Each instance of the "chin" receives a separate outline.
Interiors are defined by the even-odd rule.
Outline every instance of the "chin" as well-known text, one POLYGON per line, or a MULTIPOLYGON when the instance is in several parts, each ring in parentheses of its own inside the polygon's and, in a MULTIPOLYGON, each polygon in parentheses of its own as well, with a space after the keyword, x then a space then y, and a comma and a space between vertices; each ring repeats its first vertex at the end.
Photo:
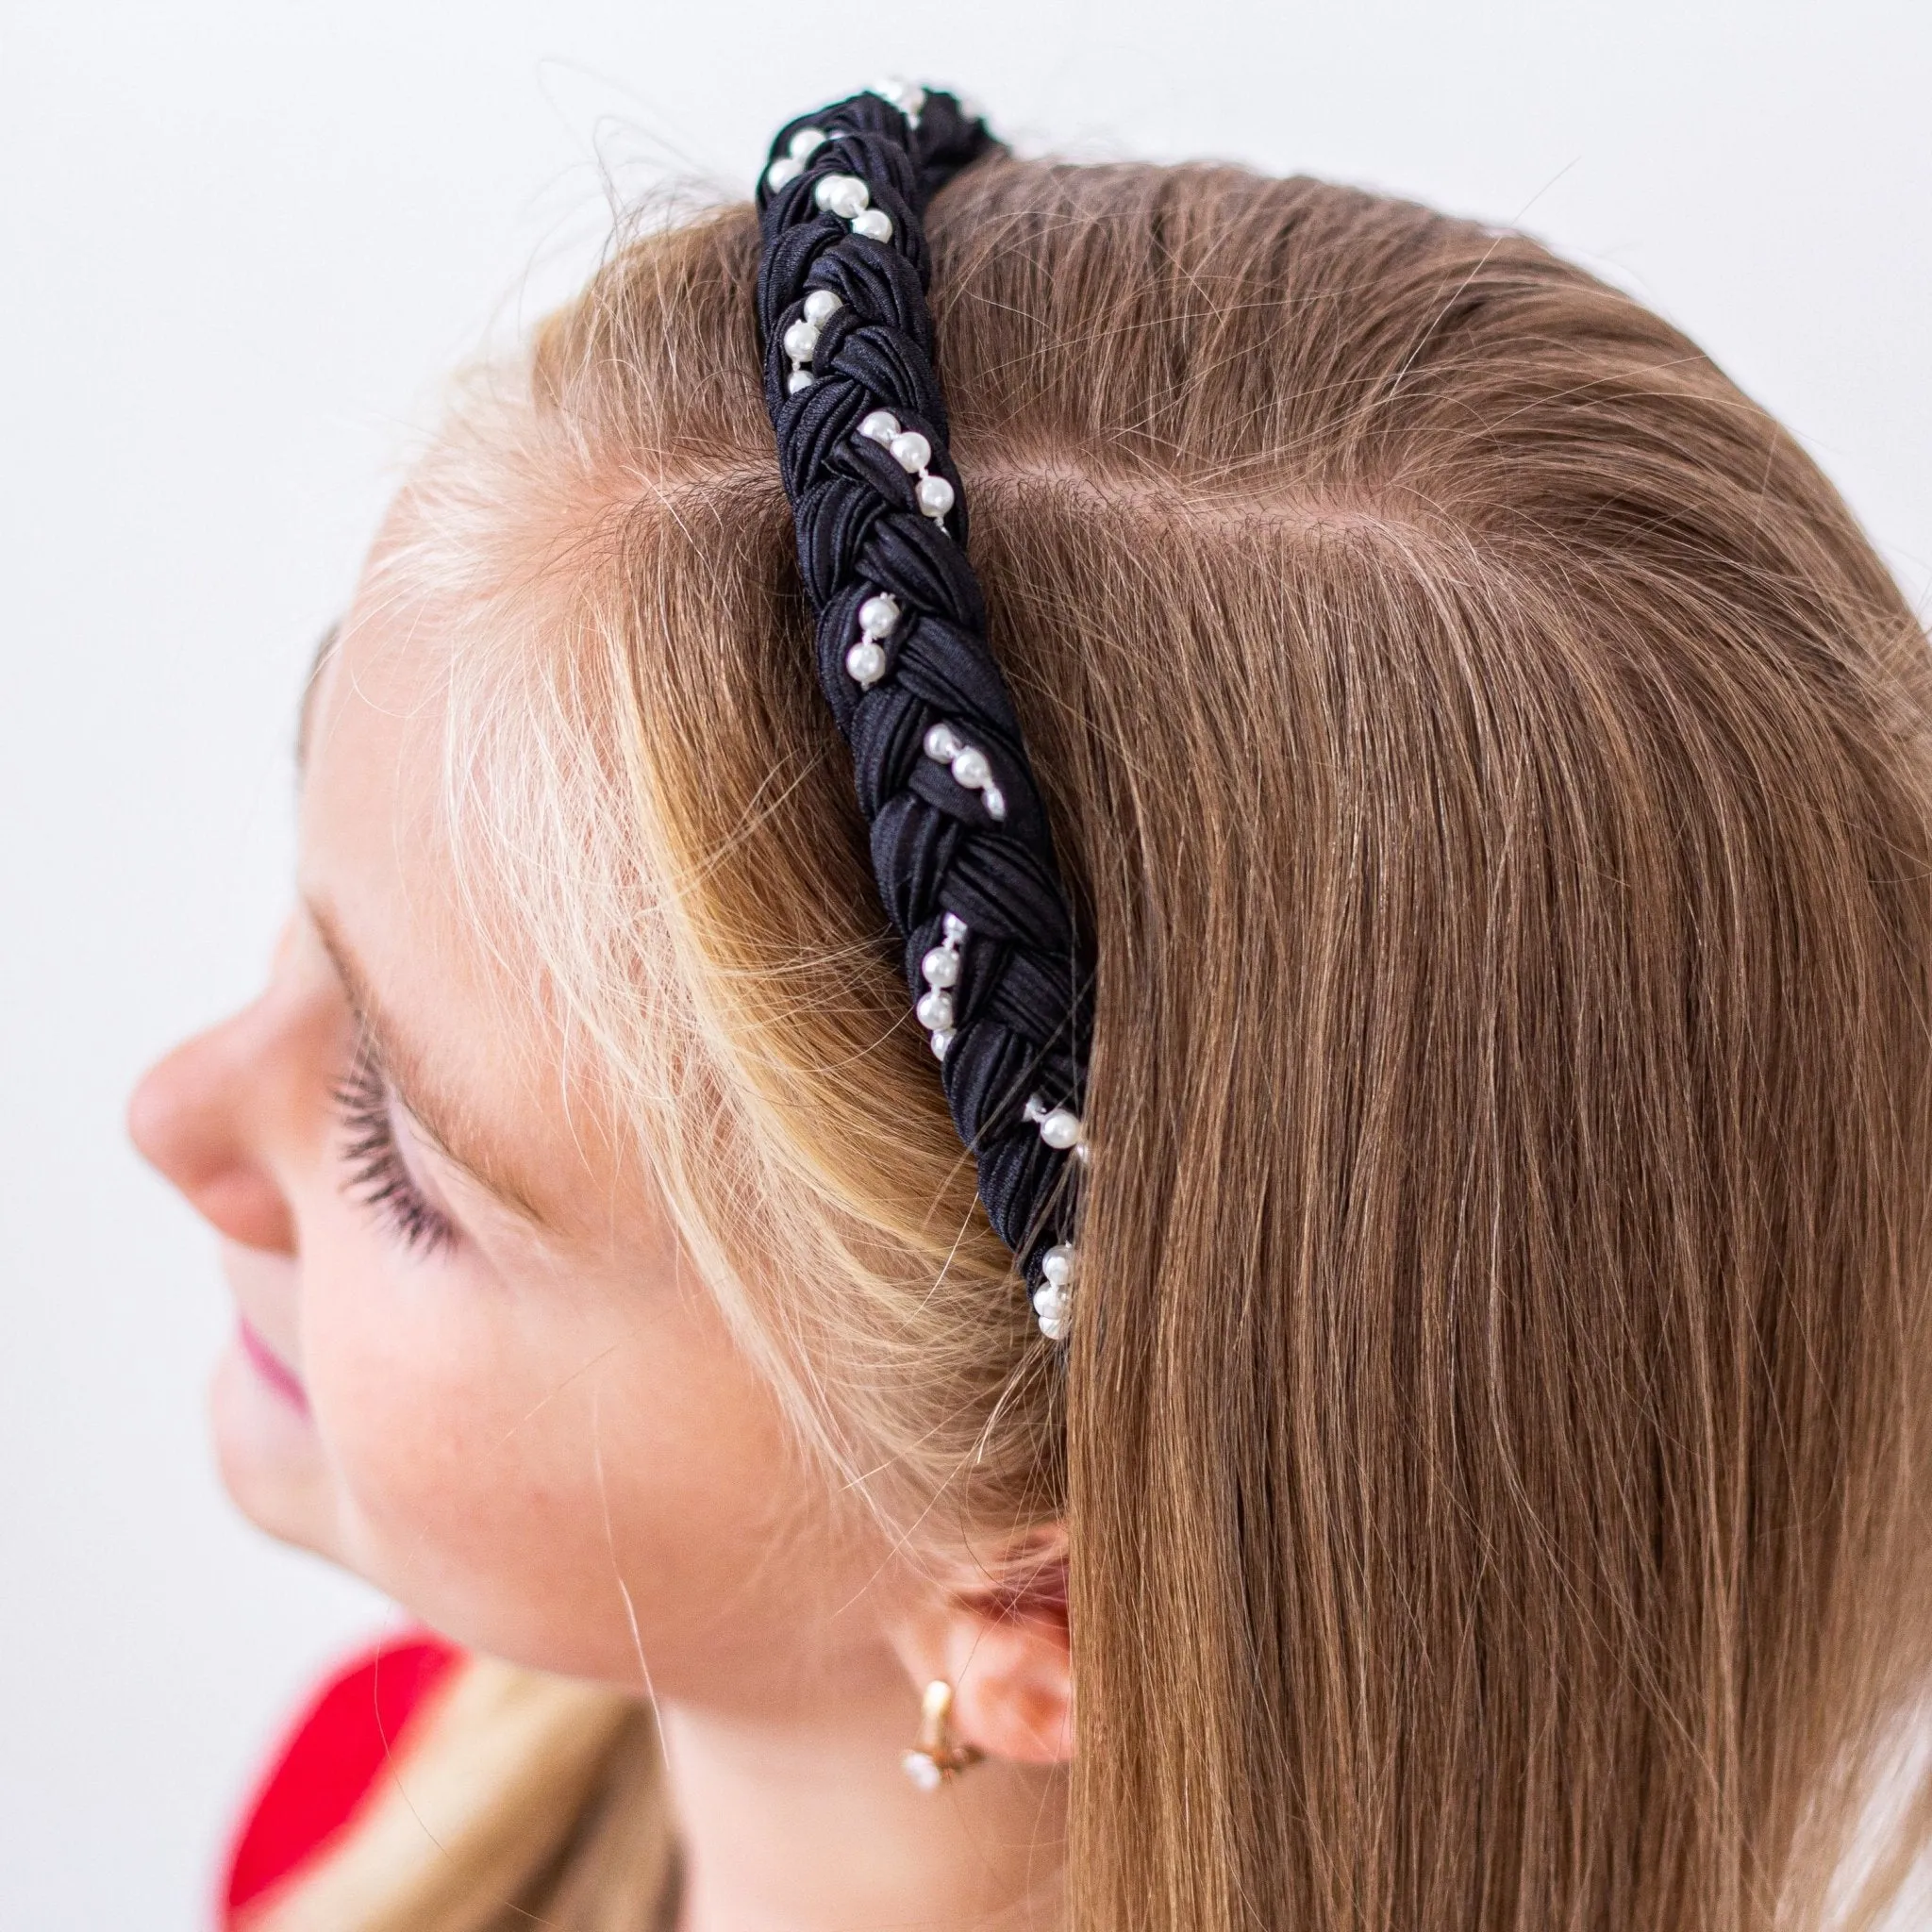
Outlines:
POLYGON ((333 1486, 312 1419, 261 1378, 238 1340, 230 1340, 217 1362, 208 1386, 208 1413, 219 1474, 233 1503, 254 1524, 279 1540, 328 1556, 332 1555, 333 1486))

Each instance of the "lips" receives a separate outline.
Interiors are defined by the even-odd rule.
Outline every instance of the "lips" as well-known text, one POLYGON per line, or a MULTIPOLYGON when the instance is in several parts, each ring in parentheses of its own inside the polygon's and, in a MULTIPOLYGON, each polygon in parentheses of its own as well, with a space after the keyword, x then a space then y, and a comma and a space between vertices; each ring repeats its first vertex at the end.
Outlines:
POLYGON ((289 1404, 302 1413, 307 1415, 308 1407, 305 1390, 294 1371, 276 1355, 245 1319, 239 1319, 238 1332, 243 1354, 261 1379, 289 1404))

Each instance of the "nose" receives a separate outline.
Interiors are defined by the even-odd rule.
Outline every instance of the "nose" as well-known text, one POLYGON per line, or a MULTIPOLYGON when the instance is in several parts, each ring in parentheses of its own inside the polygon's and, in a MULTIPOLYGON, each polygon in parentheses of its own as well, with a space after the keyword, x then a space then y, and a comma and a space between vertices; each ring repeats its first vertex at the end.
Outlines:
POLYGON ((257 1132, 273 1029, 260 1000, 171 1051, 142 1076, 129 1099, 126 1125, 135 1146, 222 1235, 248 1247, 293 1255, 295 1222, 266 1158, 257 1132))

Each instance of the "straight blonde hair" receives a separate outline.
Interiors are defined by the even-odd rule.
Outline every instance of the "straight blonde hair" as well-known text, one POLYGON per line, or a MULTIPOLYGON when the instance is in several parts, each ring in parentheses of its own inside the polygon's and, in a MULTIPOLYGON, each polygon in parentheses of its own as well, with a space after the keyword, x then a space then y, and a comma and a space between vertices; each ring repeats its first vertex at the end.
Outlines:
MULTIPOLYGON (((974 1197, 874 894, 847 759, 819 693, 753 340, 757 225, 742 207, 626 242, 516 368, 474 390, 411 482, 390 575, 455 623, 450 807, 481 932, 541 965, 579 1058, 663 1180, 691 1255, 818 1454, 883 1514, 934 1541, 1067 1522, 1078 1732, 1066 1874, 1075 1932, 1790 1932, 1872 1923, 1914 1870, 1931 1806, 1918 1731, 1932 1655, 1925 1513, 1932 1103, 1932 670, 1922 630, 1841 502, 1792 441, 1673 327, 1531 242, 1363 192, 1218 167, 1076 166, 994 159, 946 189, 930 213, 938 350, 992 626, 1099 969, 1081 1294, 1064 1363, 1041 1340, 974 1197)), ((536 1814, 506 1799, 493 1828, 547 1877, 500 1922, 590 1927, 624 1860, 553 1910, 587 1795, 536 1814)), ((490 1761, 487 1724, 441 1747, 490 1761)))

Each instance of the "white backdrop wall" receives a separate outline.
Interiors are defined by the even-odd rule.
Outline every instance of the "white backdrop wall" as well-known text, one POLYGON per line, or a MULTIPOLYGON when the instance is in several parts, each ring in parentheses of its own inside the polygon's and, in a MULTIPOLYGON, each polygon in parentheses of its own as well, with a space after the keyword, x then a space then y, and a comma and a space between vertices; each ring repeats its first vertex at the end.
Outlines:
POLYGON ((1023 150, 1231 158, 1380 185, 1537 231, 1669 312, 1797 430, 1853 501, 1923 605, 1932 556, 1932 10, 1912 1, 1333 0, 845 0, 843 5, 381 0, 0 0, 0 1928, 184 1932, 202 1924, 222 1824, 291 1699, 326 1658, 390 1614, 364 1590, 246 1531, 221 1500, 203 1449, 199 1383, 227 1319, 208 1238, 122 1144, 122 1096, 143 1059, 249 991, 279 916, 290 857, 290 714, 311 641, 341 603, 409 432, 428 417, 441 373, 571 283, 602 239, 607 181, 630 193, 668 173, 741 190, 779 119, 890 71, 952 82, 979 97, 1023 150))

